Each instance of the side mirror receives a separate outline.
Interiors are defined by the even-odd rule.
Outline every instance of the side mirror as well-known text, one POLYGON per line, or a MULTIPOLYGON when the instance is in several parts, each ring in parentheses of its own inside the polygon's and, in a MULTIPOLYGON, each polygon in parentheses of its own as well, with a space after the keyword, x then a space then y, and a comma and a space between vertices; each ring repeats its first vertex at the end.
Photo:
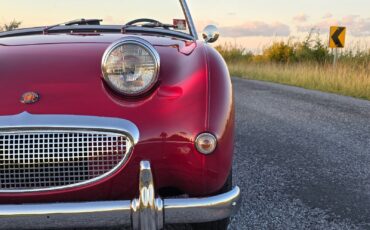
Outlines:
POLYGON ((209 25, 203 30, 202 34, 203 38, 206 43, 212 43, 216 42, 219 38, 220 34, 219 31, 217 27, 213 25, 209 25))

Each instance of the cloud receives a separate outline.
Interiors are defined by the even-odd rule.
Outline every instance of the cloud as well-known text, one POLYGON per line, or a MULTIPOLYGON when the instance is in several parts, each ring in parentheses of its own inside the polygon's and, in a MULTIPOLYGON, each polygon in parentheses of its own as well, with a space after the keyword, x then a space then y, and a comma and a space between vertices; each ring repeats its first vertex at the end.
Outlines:
POLYGON ((341 19, 336 19, 332 17, 323 19, 317 23, 301 25, 297 26, 297 30, 300 32, 306 32, 311 30, 312 29, 316 29, 320 31, 321 33, 323 32, 327 33, 331 25, 332 26, 346 26, 349 34, 360 37, 361 36, 370 36, 370 17, 364 18, 358 15, 349 15, 347 16, 346 16, 341 19))
POLYGON ((307 21, 308 19, 308 15, 304 14, 305 13, 301 13, 293 17, 293 21, 298 23, 302 23, 307 21))
POLYGON ((298 25, 297 27, 297 31, 300 32, 307 32, 312 30, 313 29, 314 29, 320 32, 326 32, 329 30, 330 26, 339 25, 339 21, 335 19, 330 18, 330 19, 323 20, 316 23, 310 24, 298 25))
POLYGON ((291 31, 289 26, 278 22, 274 23, 269 23, 258 21, 250 21, 252 22, 247 22, 242 25, 236 26, 221 27, 220 30, 221 34, 226 37, 238 37, 259 36, 289 36, 291 31))
POLYGON ((328 12, 329 13, 327 13, 321 18, 324 19, 328 19, 333 17, 333 14, 332 14, 328 12))
POLYGON ((348 27, 348 30, 352 35, 357 36, 370 36, 370 17, 366 18, 363 18, 357 15, 351 15, 353 16, 348 16, 343 18, 341 22, 343 25, 348 27))
POLYGON ((196 27, 198 32, 202 32, 204 28, 208 25, 214 25, 218 27, 219 25, 219 23, 215 21, 211 20, 198 20, 197 23, 196 27))

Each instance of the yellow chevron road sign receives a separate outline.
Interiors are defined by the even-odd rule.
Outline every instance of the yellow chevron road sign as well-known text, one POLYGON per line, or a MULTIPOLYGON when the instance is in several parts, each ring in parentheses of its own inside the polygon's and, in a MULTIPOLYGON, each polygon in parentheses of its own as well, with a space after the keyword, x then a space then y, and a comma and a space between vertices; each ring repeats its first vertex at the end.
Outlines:
POLYGON ((330 29, 330 36, 329 47, 332 48, 344 48, 345 44, 346 36, 346 27, 342 27, 332 26, 330 29))

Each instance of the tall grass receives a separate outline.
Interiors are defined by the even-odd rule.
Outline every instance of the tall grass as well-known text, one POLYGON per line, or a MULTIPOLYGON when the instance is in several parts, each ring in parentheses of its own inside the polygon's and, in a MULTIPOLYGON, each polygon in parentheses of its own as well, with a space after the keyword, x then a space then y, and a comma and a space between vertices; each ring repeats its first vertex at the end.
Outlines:
POLYGON ((332 65, 333 55, 331 52, 318 37, 313 40, 311 34, 303 41, 293 42, 276 42, 264 49, 262 54, 255 55, 240 47, 227 45, 216 47, 224 57, 228 64, 232 76, 238 76, 251 79, 274 82, 333 93, 355 97, 370 100, 370 50, 350 50, 341 53, 338 62, 335 66, 332 65))
POLYGON ((335 68, 330 65, 321 65, 305 63, 286 64, 266 63, 250 63, 237 62, 229 64, 232 76, 240 76, 249 79, 259 80, 285 84, 304 88, 317 90, 349 96, 370 100, 370 79, 369 68, 357 68, 353 66, 339 65, 335 68))

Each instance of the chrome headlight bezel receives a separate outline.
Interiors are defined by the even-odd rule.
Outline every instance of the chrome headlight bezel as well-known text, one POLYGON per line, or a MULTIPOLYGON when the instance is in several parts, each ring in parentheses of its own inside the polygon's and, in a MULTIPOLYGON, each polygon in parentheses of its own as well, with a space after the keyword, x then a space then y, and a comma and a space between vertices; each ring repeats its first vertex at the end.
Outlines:
POLYGON ((112 90, 122 95, 131 97, 135 96, 139 96, 144 94, 148 92, 155 86, 158 81, 160 68, 160 58, 159 54, 155 48, 147 41, 143 39, 135 37, 129 37, 115 42, 108 47, 104 53, 101 64, 101 69, 104 80, 112 90), (147 51, 153 58, 155 67, 154 72, 153 78, 151 82, 141 90, 136 92, 130 92, 130 93, 123 91, 118 88, 109 80, 105 71, 107 61, 114 50, 124 45, 135 45, 140 47, 147 51))

